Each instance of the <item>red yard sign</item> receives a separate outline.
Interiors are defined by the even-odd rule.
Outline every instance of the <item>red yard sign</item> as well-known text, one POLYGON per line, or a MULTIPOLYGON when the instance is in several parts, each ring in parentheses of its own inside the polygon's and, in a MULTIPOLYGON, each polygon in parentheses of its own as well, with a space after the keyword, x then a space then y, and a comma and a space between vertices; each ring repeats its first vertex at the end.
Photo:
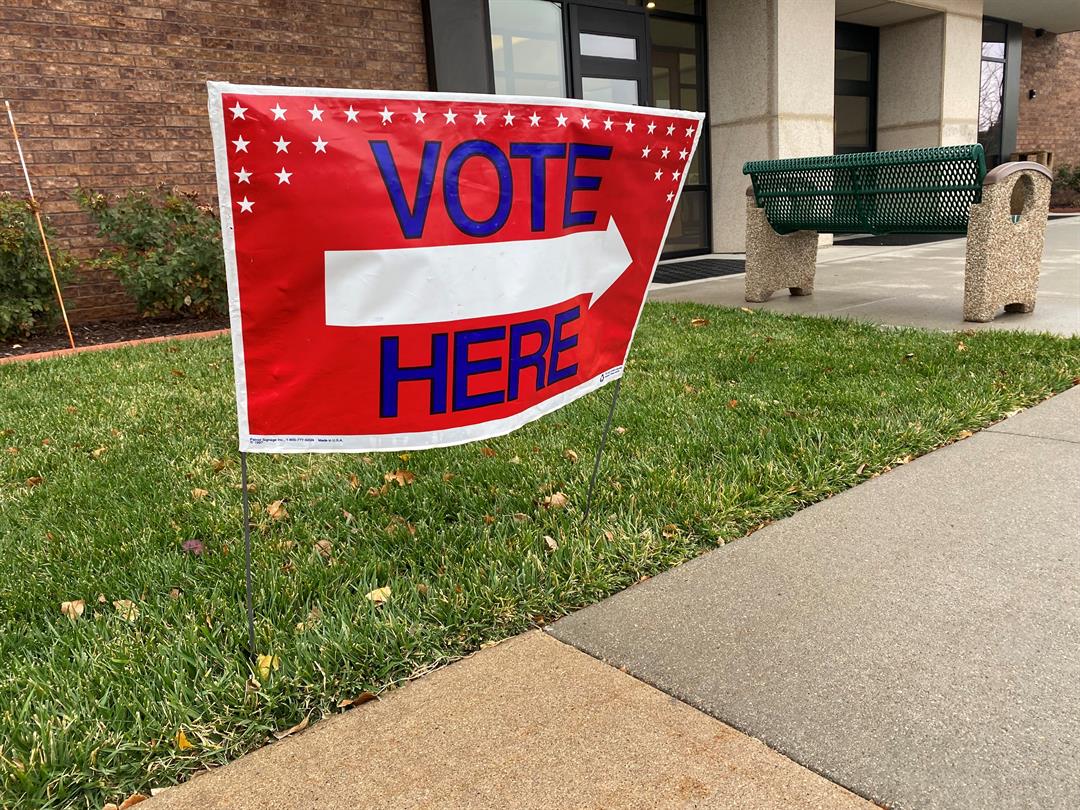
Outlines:
POLYGON ((399 450, 455 444, 506 433, 619 377, 701 128, 702 114, 561 99, 243 86, 210 82, 209 93, 230 301, 241 450, 272 452, 399 450))

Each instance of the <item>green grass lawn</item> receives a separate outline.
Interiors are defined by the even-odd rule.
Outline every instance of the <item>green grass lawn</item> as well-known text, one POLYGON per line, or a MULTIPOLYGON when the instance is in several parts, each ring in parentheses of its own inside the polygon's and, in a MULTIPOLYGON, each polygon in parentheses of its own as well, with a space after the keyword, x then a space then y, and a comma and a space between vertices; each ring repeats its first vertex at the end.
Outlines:
POLYGON ((377 692, 501 638, 542 624, 879 473, 1072 385, 1080 370, 1080 340, 990 331, 953 335, 686 305, 648 305, 631 357, 589 528, 580 523, 591 461, 609 401, 610 387, 507 437, 476 445, 398 455, 251 457, 258 649, 281 663, 262 670, 246 656, 239 476, 229 344, 224 339, 167 343, 0 368, 0 807, 90 807, 176 782, 202 767, 232 759, 309 716, 314 721, 366 692, 377 692), (369 495, 399 468, 415 474, 414 482, 369 495), (86 608, 75 621, 61 614, 61 602, 82 599, 86 608), (543 508, 543 498, 558 491, 569 498, 566 508, 543 508), (392 594, 381 606, 365 595, 386 585, 392 594), (285 512, 273 519, 266 507, 281 499, 285 512), (201 541, 201 555, 182 548, 190 540, 201 541), (177 745, 180 730, 192 747, 177 745))

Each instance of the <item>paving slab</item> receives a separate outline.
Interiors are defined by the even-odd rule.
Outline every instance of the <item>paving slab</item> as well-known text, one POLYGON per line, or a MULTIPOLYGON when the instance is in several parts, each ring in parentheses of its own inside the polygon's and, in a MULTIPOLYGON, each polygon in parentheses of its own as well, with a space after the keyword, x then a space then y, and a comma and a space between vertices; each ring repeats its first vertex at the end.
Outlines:
POLYGON ((732 307, 749 307, 784 313, 850 318, 897 326, 915 326, 937 330, 1006 329, 1055 333, 1065 335, 1080 334, 1080 217, 1053 219, 1048 225, 1036 307, 1033 313, 1001 313, 991 322, 984 324, 963 322, 962 311, 966 239, 962 238, 908 247, 846 246, 841 242, 819 250, 814 294, 792 298, 786 291, 776 292, 768 302, 749 304, 744 300, 744 274, 671 285, 652 285, 648 299, 655 301, 686 301, 732 307))
MULTIPOLYGON (((558 622, 551 633, 766 742, 771 747, 873 801, 897 808, 1076 808, 1080 797, 1080 444, 986 430, 834 497, 558 622)), ((1074 407, 1076 392, 1048 409, 1074 407)))
POLYGON ((187 809, 352 808, 804 808, 874 810, 869 803, 699 711, 536 630, 419 679, 375 703, 369 703, 163 793, 144 805, 151 810, 187 809))
POLYGON ((1080 385, 1072 389, 1052 398, 1036 407, 1023 411, 1008 419, 991 426, 990 431, 1040 437, 1080 443, 1080 385))

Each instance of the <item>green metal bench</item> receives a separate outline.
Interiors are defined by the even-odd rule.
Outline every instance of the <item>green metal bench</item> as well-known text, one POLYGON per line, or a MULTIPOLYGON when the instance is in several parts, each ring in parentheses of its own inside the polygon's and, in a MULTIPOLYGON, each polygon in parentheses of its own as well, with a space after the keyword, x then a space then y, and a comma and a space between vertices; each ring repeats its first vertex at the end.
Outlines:
POLYGON ((988 174, 981 144, 748 162, 742 167, 752 184, 748 191, 746 300, 764 302, 777 290, 787 286, 794 296, 812 293, 819 233, 855 233, 881 235, 901 233, 968 233, 968 255, 965 291, 965 320, 990 320, 1000 305, 1029 312, 1033 306, 1049 201, 1050 174, 1042 165, 1026 162, 1003 165, 988 174), (1025 195, 1023 210, 1013 217, 1011 198, 1015 184, 1022 183, 1025 195), (1004 265, 1016 262, 1021 252, 1028 258, 1020 275, 1004 265), (996 199, 993 206, 984 205, 988 193, 996 199), (1005 206, 999 221, 991 215, 1005 206))

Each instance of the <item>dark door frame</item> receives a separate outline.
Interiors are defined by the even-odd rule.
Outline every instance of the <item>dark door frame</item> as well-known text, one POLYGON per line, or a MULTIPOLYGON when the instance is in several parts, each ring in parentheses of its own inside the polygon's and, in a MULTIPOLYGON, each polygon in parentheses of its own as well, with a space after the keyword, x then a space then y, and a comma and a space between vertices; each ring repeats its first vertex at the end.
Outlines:
POLYGON ((638 86, 638 104, 645 105, 649 102, 651 67, 648 27, 648 18, 643 9, 625 5, 615 6, 593 2, 567 2, 563 5, 567 31, 566 43, 569 55, 569 76, 572 95, 577 99, 583 96, 582 77, 586 75, 592 77, 635 80, 638 86), (588 56, 583 56, 580 51, 580 36, 584 33, 634 38, 638 56, 633 60, 588 56))
POLYGON ((866 147, 841 147, 833 144, 834 153, 839 154, 875 150, 877 139, 878 67, 878 52, 879 28, 842 22, 836 22, 834 50, 845 50, 869 53, 869 79, 864 81, 854 80, 834 79, 834 96, 849 96, 864 97, 868 99, 868 142, 866 147))

